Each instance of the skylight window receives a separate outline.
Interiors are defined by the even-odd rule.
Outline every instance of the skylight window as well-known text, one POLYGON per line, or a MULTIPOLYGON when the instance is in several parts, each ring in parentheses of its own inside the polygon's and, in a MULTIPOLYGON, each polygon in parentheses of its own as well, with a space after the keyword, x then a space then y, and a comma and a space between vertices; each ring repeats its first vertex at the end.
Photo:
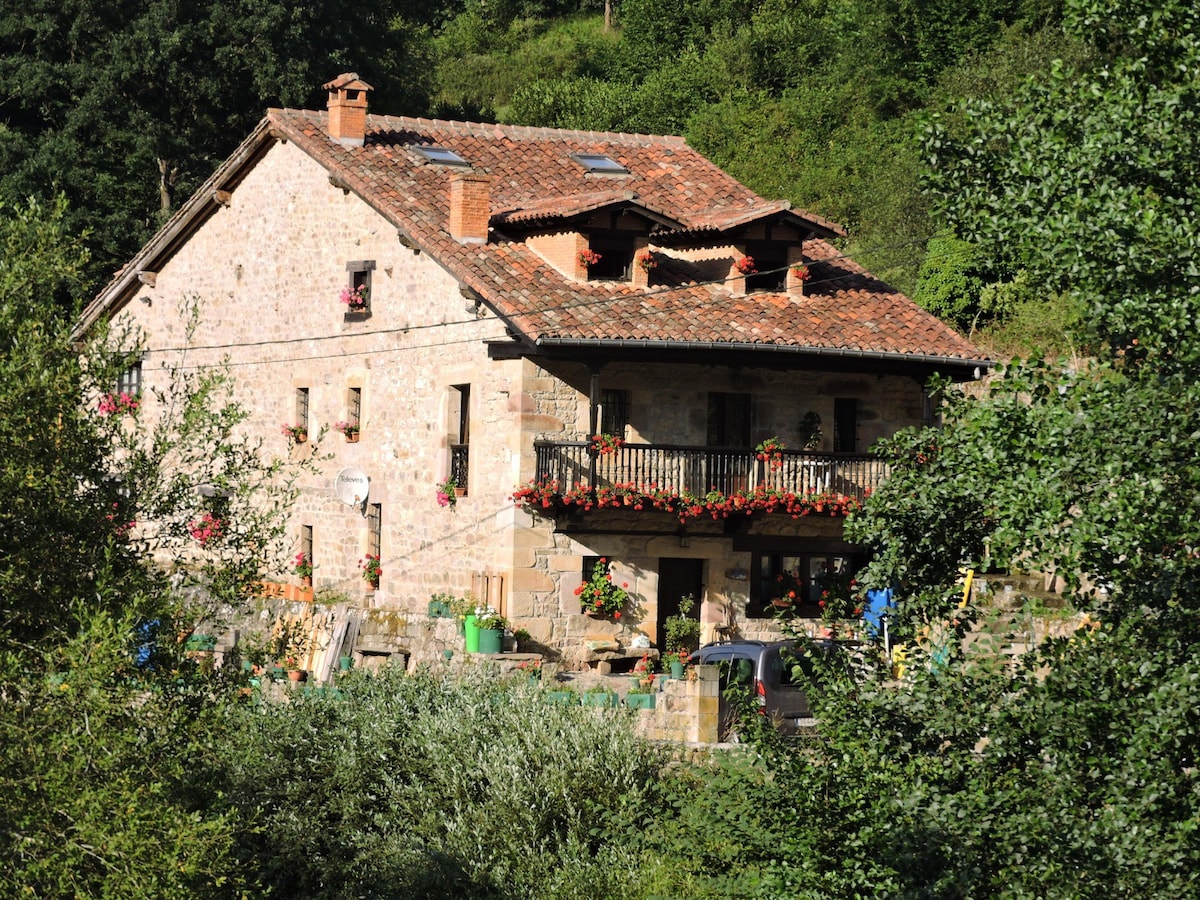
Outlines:
POLYGON ((456 166, 469 166, 468 162, 453 150, 437 146, 413 146, 411 149, 428 162, 434 164, 456 166))
POLYGON ((588 173, 605 174, 629 174, 629 170, 611 157, 601 154, 595 154, 573 153, 570 158, 583 166, 588 173))

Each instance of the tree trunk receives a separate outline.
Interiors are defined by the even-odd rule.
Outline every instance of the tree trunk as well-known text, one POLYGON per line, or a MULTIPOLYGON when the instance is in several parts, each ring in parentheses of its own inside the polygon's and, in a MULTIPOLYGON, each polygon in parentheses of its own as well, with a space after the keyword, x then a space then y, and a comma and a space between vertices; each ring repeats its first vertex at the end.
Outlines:
POLYGON ((158 163, 160 174, 160 211, 163 215, 164 219, 170 215, 174 207, 174 186, 178 176, 178 168, 172 166, 170 160, 159 158, 158 163))

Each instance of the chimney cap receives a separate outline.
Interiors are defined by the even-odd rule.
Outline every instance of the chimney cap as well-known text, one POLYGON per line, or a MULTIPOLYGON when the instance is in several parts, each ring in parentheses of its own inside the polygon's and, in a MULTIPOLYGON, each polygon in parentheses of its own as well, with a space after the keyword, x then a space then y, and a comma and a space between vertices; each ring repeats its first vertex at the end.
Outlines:
POLYGON ((332 91, 344 89, 365 90, 371 91, 375 88, 360 79, 358 73, 353 72, 339 74, 341 75, 323 85, 323 90, 332 91))

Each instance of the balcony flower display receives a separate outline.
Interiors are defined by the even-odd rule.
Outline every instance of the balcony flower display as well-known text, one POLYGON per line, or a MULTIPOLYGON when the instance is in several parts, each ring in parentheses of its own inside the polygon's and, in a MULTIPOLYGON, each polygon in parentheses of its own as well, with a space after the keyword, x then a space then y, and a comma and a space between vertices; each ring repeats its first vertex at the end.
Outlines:
POLYGON ((608 456, 616 453, 624 443, 623 439, 617 436, 605 433, 593 435, 591 442, 591 448, 598 456, 608 456))
POLYGON ((381 560, 378 554, 374 555, 368 554, 360 562, 360 566, 362 573, 364 579, 372 589, 377 589, 380 582, 382 573, 381 560))
POLYGON ((605 557, 601 557, 593 568, 591 578, 578 586, 573 593, 580 598, 582 613, 600 617, 607 616, 619 621, 622 614, 622 610, 629 597, 627 592, 628 584, 624 583, 618 587, 612 578, 609 561, 605 557))
POLYGON ((781 469, 783 459, 782 452, 785 448, 785 444, 776 437, 771 437, 759 443, 755 449, 757 459, 768 463, 772 469, 781 469))
POLYGON ((357 441, 360 433, 360 424, 344 421, 340 421, 334 424, 334 430, 342 433, 349 442, 353 442, 357 441))
POLYGON ((365 285, 361 285, 354 287, 346 287, 342 289, 339 296, 342 303, 346 304, 350 311, 364 311, 367 307, 369 297, 369 293, 365 285))
POLYGON ((306 425, 301 423, 293 424, 284 423, 281 427, 281 432, 291 440, 296 443, 302 443, 306 441, 308 436, 308 430, 306 425))
POLYGON ((727 494, 714 490, 700 497, 685 491, 662 488, 655 484, 623 483, 594 487, 585 484, 565 485, 555 480, 529 482, 513 493, 514 502, 524 505, 534 513, 575 509, 586 511, 608 508, 624 508, 639 511, 662 511, 676 515, 681 524, 704 517, 720 520, 732 517, 766 514, 784 514, 796 519, 809 515, 845 516, 862 507, 859 498, 828 491, 795 492, 775 489, 760 485, 751 491, 736 491, 727 494))
POLYGON ((595 265, 601 261, 602 255, 594 250, 586 249, 579 253, 578 260, 581 265, 587 267, 595 265))
POLYGON ((735 261, 734 266, 737 272, 743 275, 749 275, 758 272, 754 258, 750 256, 744 256, 735 261))

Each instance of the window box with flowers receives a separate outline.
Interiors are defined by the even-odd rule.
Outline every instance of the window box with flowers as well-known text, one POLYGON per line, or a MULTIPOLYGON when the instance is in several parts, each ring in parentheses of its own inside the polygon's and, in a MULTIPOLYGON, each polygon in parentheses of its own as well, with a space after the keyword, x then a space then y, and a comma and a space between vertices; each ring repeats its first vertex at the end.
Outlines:
POLYGON ((744 256, 734 261, 734 267, 737 272, 743 275, 751 275, 758 271, 754 258, 750 256, 744 256))
POLYGON ((307 441, 308 437, 308 430, 306 425, 301 423, 293 424, 284 423, 281 427, 281 432, 291 441, 298 444, 307 441))
POLYGON ((643 272, 650 273, 657 269, 659 264, 657 257, 652 251, 643 251, 637 255, 636 260, 637 264, 643 272))
POLYGON ((618 586, 613 580, 610 570, 611 564, 605 557, 601 557, 594 566, 590 579, 580 584, 574 592, 580 599, 582 613, 597 618, 609 617, 616 621, 621 618, 623 609, 629 598, 627 582, 618 586))
POLYGON ((807 265, 802 263, 797 265, 792 266, 791 271, 792 276, 798 281, 802 283, 809 281, 811 277, 811 271, 807 265))
POLYGON ((367 311, 369 302, 369 292, 365 285, 358 285, 354 287, 344 287, 341 291, 339 296, 342 303, 345 304, 349 312, 363 312, 367 311))
POLYGON ((360 429, 360 424, 343 421, 339 421, 333 426, 335 431, 342 433, 348 443, 353 443, 359 441, 360 429))
POLYGON ((382 574, 381 560, 378 554, 374 555, 368 554, 360 561, 360 565, 362 576, 371 590, 376 590, 379 586, 382 574))

